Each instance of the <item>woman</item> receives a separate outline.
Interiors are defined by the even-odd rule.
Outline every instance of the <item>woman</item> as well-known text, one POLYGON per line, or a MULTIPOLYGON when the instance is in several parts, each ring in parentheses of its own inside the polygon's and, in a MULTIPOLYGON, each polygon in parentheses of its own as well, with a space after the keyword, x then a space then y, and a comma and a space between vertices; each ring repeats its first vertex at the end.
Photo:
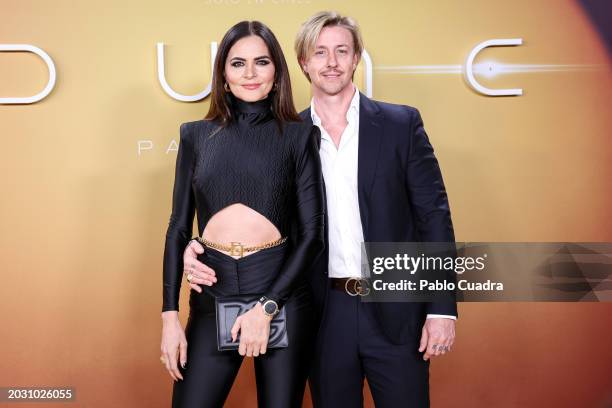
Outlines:
MULTIPOLYGON (((226 399, 244 356, 254 357, 259 407, 301 407, 314 339, 314 314, 305 275, 310 263, 323 250, 324 193, 318 147, 319 129, 300 121, 293 104, 288 69, 281 48, 272 32, 263 23, 243 21, 231 28, 221 41, 215 62, 210 109, 205 119, 181 125, 172 207, 164 254, 162 360, 174 380, 173 407, 221 407, 226 399), (197 258, 214 270, 216 282, 213 286, 190 292, 190 313, 184 334, 178 318, 178 303, 183 265, 182 254, 191 236, 193 216, 198 211, 198 231, 206 250, 197 258), (239 351, 218 351, 214 299, 219 296, 260 293, 263 298, 251 309, 237 318, 232 329, 232 339, 239 337, 239 351), (281 308, 285 309, 289 347, 267 349, 271 319, 281 308), (295 239, 287 239, 293 224, 297 233, 295 239)), ((203 283, 200 277, 188 276, 190 283, 203 283)))

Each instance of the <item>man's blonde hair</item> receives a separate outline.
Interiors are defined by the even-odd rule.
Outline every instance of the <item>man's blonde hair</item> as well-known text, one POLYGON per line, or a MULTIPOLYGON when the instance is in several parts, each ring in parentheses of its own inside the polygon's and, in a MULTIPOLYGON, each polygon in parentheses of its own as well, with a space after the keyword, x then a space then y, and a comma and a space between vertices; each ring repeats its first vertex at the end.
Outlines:
MULTIPOLYGON (((298 62, 302 68, 302 61, 308 59, 308 56, 313 52, 317 40, 322 29, 329 26, 336 26, 346 28, 352 35, 354 52, 360 60, 363 50, 363 42, 357 22, 352 18, 347 16, 343 16, 334 11, 324 11, 316 14, 303 23, 296 37, 294 46, 298 62)), ((305 72, 304 73, 310 82, 309 75, 305 72)))

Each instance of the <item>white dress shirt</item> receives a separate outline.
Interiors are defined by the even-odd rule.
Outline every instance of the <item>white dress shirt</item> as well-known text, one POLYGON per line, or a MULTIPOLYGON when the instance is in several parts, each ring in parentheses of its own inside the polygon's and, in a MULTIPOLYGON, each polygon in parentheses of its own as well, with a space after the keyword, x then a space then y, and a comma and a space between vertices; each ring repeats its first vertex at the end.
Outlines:
MULTIPOLYGON (((354 94, 346 114, 347 125, 341 136, 338 148, 323 126, 315 108, 314 99, 311 100, 311 116, 313 124, 320 128, 321 136, 320 155, 326 191, 329 243, 328 249, 329 253, 328 274, 329 278, 362 277, 361 250, 364 239, 360 215, 358 192, 358 178, 359 112, 360 94, 358 89, 354 85, 354 94)), ((438 317, 456 319, 456 316, 427 314, 427 318, 438 317)))

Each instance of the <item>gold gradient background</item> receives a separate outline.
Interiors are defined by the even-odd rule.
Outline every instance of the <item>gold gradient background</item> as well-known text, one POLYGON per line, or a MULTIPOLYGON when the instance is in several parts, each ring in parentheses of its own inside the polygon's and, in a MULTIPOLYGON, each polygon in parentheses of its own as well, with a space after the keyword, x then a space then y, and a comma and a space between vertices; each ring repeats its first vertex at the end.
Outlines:
MULTIPOLYGON (((281 43, 290 64, 296 104, 301 111, 309 102, 309 88, 296 63, 292 46, 299 24, 316 11, 332 8, 355 17, 360 22, 366 47, 374 62, 374 98, 418 107, 439 160, 448 190, 457 241, 612 241, 612 137, 610 60, 604 46, 583 10, 573 1, 371 1, 273 0, 96 1, 0 0, 0 43, 27 43, 43 48, 54 60, 58 74, 57 86, 47 98, 32 105, 0 105, 1 165, 0 235, 2 324, 0 360, 0 386, 76 386, 76 403, 48 403, 44 407, 170 407, 172 381, 159 362, 162 253, 170 209, 176 151, 166 151, 172 141, 178 142, 179 123, 200 119, 208 109, 208 101, 182 104, 166 95, 157 81, 155 43, 166 43, 166 78, 177 92, 194 95, 210 80, 209 42, 219 40, 229 27, 242 19, 260 19, 271 27, 281 43), (470 91, 459 74, 408 75, 376 70, 376 66, 462 64, 473 45, 490 38, 524 38, 524 46, 487 48, 478 59, 521 64, 605 64, 597 71, 515 73, 481 81, 492 87, 521 87, 526 93, 521 97, 485 97, 470 91), (137 141, 152 140, 153 149, 138 156, 137 141)), ((432 407, 602 407, 612 399, 612 305, 604 303, 477 303, 461 304, 454 352, 431 363, 432 407)), ((0 96, 26 96, 39 92, 48 80, 44 63, 34 54, 0 52, 0 96)), ((226 406, 253 408, 256 394, 251 360, 244 363, 226 406)), ((181 320, 186 323, 188 291, 184 288, 181 298, 181 320)), ((373 405, 366 391, 367 406, 373 405)), ((24 403, 13 406, 42 406, 24 403)))

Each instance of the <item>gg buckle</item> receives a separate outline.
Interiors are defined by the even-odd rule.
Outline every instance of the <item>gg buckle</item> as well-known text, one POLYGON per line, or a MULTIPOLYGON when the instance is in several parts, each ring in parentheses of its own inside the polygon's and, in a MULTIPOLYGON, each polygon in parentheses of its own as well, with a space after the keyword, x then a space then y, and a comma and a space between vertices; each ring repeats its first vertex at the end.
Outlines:
POLYGON ((351 296, 365 296, 369 294, 370 288, 366 286, 368 285, 365 279, 350 277, 345 283, 345 289, 347 293, 351 296), (352 285, 353 291, 349 290, 349 282, 354 281, 352 285))

